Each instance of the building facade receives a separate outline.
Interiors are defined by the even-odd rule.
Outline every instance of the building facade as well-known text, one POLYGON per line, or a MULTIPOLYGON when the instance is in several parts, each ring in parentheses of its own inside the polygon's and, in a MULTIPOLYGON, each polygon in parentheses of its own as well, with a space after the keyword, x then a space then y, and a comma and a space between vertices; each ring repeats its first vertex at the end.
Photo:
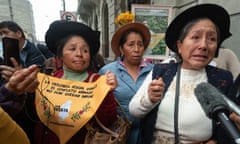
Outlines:
POLYGON ((33 11, 31 3, 27 0, 0 0, 0 21, 2 21, 9 20, 14 21, 20 25, 23 29, 27 37, 31 40, 35 41, 36 39, 35 25, 34 22, 33 11))
POLYGON ((213 3, 218 4, 222 6, 230 13, 231 19, 231 26, 230 31, 232 32, 233 36, 224 42, 223 45, 224 47, 232 49, 240 59, 240 48, 238 43, 240 35, 240 27, 239 29, 240 21, 240 10, 238 7, 240 4, 240 0, 223 1, 225 0, 211 0, 211 2, 208 0, 78 0, 78 7, 77 14, 79 14, 80 21, 92 27, 93 29, 101 31, 101 44, 100 53, 106 58, 112 60, 114 56, 110 46, 111 38, 113 34, 117 27, 114 23, 114 20, 120 12, 131 11, 131 4, 142 4, 148 6, 169 6, 172 8, 171 17, 172 19, 181 12, 187 8, 198 4, 209 3, 213 3))

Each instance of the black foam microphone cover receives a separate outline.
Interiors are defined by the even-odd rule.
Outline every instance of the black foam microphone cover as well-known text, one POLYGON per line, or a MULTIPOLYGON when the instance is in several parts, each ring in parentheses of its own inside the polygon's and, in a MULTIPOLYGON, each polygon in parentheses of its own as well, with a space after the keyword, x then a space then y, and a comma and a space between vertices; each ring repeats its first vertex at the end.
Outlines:
POLYGON ((227 103, 221 95, 221 94, 215 87, 210 84, 206 83, 200 83, 195 89, 194 91, 197 98, 205 112, 208 117, 220 122, 225 129, 232 138, 236 144, 240 144, 240 135, 237 128, 231 121, 228 116, 230 111, 229 107, 227 103))
POLYGON ((223 97, 219 96, 219 90, 214 87, 210 84, 204 82, 199 84, 198 84, 194 91, 197 98, 206 114, 209 118, 217 119, 216 118, 216 112, 218 111, 222 111, 226 113, 228 113, 230 112, 229 107, 227 103, 224 99, 223 97))

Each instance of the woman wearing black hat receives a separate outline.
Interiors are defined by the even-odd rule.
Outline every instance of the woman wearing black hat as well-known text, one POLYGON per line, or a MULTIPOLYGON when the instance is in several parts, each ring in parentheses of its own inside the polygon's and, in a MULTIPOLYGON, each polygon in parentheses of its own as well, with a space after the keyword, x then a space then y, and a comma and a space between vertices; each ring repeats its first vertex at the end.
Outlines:
MULTIPOLYGON (((58 77, 69 80, 87 82, 92 81, 96 81, 101 75, 96 74, 91 81, 91 75, 93 75, 93 72, 91 68, 92 57, 96 55, 99 49, 100 41, 99 43, 100 34, 98 31, 94 31, 89 27, 81 23, 76 22, 64 21, 54 21, 50 26, 47 32, 45 37, 46 43, 49 48, 62 62, 63 66, 63 70, 60 72, 58 72, 58 77)), ((109 125, 115 121, 117 112, 116 111, 116 103, 112 91, 110 91, 101 104, 96 113, 97 116, 102 123, 106 125, 109 125)), ((35 144, 60 144, 58 137, 46 127, 41 124, 37 126, 35 136, 36 134, 35 144)), ((87 132, 85 127, 82 127, 66 144, 83 144, 86 133, 87 132)), ((117 82, 114 74, 110 72, 106 73, 107 78, 107 82, 113 90, 117 86, 117 82)))
POLYGON ((144 117, 144 119, 141 139, 139 143, 145 144, 150 142, 154 144, 194 143, 231 143, 231 137, 227 137, 227 133, 220 136, 220 131, 224 134, 224 130, 219 130, 221 125, 217 125, 215 121, 209 118, 204 112, 204 111, 196 97, 194 90, 199 83, 207 82, 218 88, 222 93, 227 94, 233 83, 233 77, 230 72, 217 68, 208 65, 211 61, 218 53, 219 47, 223 41, 231 35, 229 31, 230 19, 229 14, 220 6, 212 4, 203 4, 195 6, 184 11, 173 20, 169 26, 166 33, 166 43, 169 48, 178 54, 181 59, 180 63, 172 64, 159 64, 155 65, 152 72, 147 77, 141 87, 131 101, 129 105, 129 109, 131 114, 137 117, 144 117))

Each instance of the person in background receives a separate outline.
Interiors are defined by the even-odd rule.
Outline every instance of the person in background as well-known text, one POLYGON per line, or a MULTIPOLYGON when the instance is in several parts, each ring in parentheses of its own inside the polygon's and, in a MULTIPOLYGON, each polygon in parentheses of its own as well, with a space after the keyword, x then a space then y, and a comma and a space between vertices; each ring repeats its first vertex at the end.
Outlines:
POLYGON ((222 47, 219 49, 219 53, 218 57, 214 58, 212 62, 209 64, 211 64, 218 67, 223 69, 226 70, 230 71, 233 75, 234 81, 240 73, 240 63, 238 58, 235 54, 231 49, 227 49, 227 48, 222 47))
POLYGON ((193 92, 197 85, 203 82, 208 82, 218 89, 226 95, 229 91, 233 84, 233 77, 230 72, 208 65, 217 54, 221 43, 232 35, 229 31, 230 25, 230 17, 227 11, 219 5, 211 4, 199 4, 201 5, 194 6, 184 11, 177 16, 176 16, 167 29, 165 39, 167 46, 181 58, 178 63, 160 64, 156 64, 153 69, 146 78, 137 92, 131 100, 129 106, 130 113, 134 116, 144 118, 142 125, 141 138, 139 144, 144 144, 148 143, 157 144, 194 143, 201 143, 212 144, 216 143, 221 144, 229 144, 233 143, 227 133, 222 127, 222 125, 211 119, 206 115, 200 103, 193 92), (175 104, 176 99, 178 102, 175 104))
MULTIPOLYGON (((122 26, 117 29, 112 38, 111 42, 111 46, 117 60, 106 65, 100 69, 99 74, 103 74, 110 70, 116 75, 118 83, 118 87, 114 91, 114 95, 120 103, 124 109, 129 119, 132 123, 131 131, 128 139, 127 144, 137 144, 139 134, 140 124, 140 119, 134 117, 129 114, 129 110, 128 106, 129 102, 141 85, 144 80, 146 76, 152 69, 152 64, 148 62, 145 62, 143 58, 144 52, 148 46, 150 41, 150 33, 148 28, 144 24, 135 22, 133 23, 129 23, 122 26)), ((118 108, 118 112, 121 116, 121 112, 118 108)))
POLYGON ((94 73, 95 71, 97 73, 105 64, 104 57, 100 54, 98 52, 92 59, 93 63, 92 67, 93 66, 92 68, 94 73))
MULTIPOLYGON (((13 144, 17 143, 26 144, 30 144, 30 141, 28 137, 21 127, 12 119, 23 107, 27 96, 27 92, 33 93, 37 87, 39 83, 37 79, 36 80, 36 76, 39 71, 39 69, 37 65, 32 65, 32 66, 15 71, 7 82, 1 85, 0 90, 0 122, 1 120, 0 127, 0 143, 9 143, 13 144)), ((18 64, 17 63, 13 58, 12 60, 14 65, 18 64)))
MULTIPOLYGON (((69 21, 54 21, 49 27, 46 33, 45 38, 46 43, 48 47, 62 62, 63 68, 58 73, 57 77, 64 79, 76 81, 86 82, 90 81, 91 76, 94 72, 92 70, 90 65, 94 64, 91 59, 96 55, 99 49, 100 45, 100 32, 92 30, 91 28, 81 23, 69 21)), ((112 124, 116 119, 117 113, 116 108, 116 104, 113 93, 114 92, 110 91, 101 104, 96 114, 100 121, 106 126, 112 124)), ((36 128, 35 135, 35 144, 59 144, 59 140, 57 136, 51 131, 42 123, 39 123, 36 128)), ((87 131, 85 127, 82 127, 66 144, 83 144, 85 136, 87 131)), ((111 87, 113 91, 117 86, 116 76, 110 72, 106 72, 107 82, 111 87)), ((97 74, 93 77, 93 81, 96 81, 101 75, 97 74)))
MULTIPOLYGON (((35 46, 35 44, 29 41, 26 37, 23 31, 23 30, 16 22, 12 21, 1 21, 0 24, 0 36, 3 37, 8 37, 18 39, 19 43, 19 49, 15 49, 20 52, 20 61, 21 67, 28 67, 34 64, 41 66, 43 65, 46 58, 42 54, 39 49, 35 46)), ((33 128, 35 123, 32 120, 35 112, 33 111, 34 95, 32 94, 28 94, 26 101, 25 99, 25 104, 23 109, 14 117, 14 119, 24 130, 27 134, 29 138, 31 143, 32 143, 32 138, 33 132, 32 134, 33 128), (31 114, 31 119, 30 117, 31 114)), ((9 79, 15 71, 19 69, 19 67, 12 67, 5 65, 0 65, 1 75, 7 82, 9 79)))
POLYGON ((3 37, 7 37, 14 38, 18 39, 19 43, 20 59, 21 63, 23 67, 27 67, 33 64, 41 65, 44 63, 45 59, 45 58, 41 53, 36 47, 35 44, 27 40, 22 28, 16 23, 12 21, 4 21, 0 22, 0 36, 3 37))
POLYGON ((32 83, 26 83, 27 81, 32 82, 38 82, 36 81, 35 81, 36 75, 40 70, 38 66, 39 65, 32 65, 26 68, 21 68, 23 67, 19 64, 17 62, 14 58, 11 58, 14 68, 5 66, 6 65, 0 65, 0 69, 2 69, 2 67, 9 68, 2 71, 1 72, 1 73, 4 77, 1 83, 0 90, 0 104, 5 111, 9 114, 26 133, 27 134, 30 141, 32 144, 33 137, 33 133, 34 129, 35 121, 32 120, 36 118, 36 117, 34 109, 34 91, 25 91, 24 94, 16 94, 16 92, 12 91, 15 90, 24 91, 24 88, 27 88, 32 83), (7 87, 9 82, 11 87, 16 87, 12 90, 7 87), (8 80, 6 81, 6 75, 8 80))
POLYGON ((3 144, 7 143, 12 144, 17 144, 15 143, 24 144, 30 144, 30 142, 27 136, 20 126, 16 124, 16 123, 0 106, 0 122, 1 120, 0 127, 0 143, 3 144))
POLYGON ((45 57, 47 59, 55 56, 48 48, 46 45, 42 44, 37 44, 36 46, 45 57))
MULTIPOLYGON (((27 68, 20 69, 14 72, 8 81, 0 86, 0 105, 10 116, 14 117, 23 107, 25 103, 25 101, 27 97, 27 93, 31 93, 34 92, 37 87, 39 83, 36 79, 35 79, 38 72, 40 71, 37 65, 33 65, 27 68)), ((15 65, 17 64, 17 62, 13 60, 15 65)))
MULTIPOLYGON (((0 77, 0 84, 1 84, 5 81, 3 77, 2 76, 1 74, 0 77)), ((3 65, 4 63, 4 61, 2 57, 0 57, 0 65, 3 65)))
POLYGON ((41 72, 47 74, 52 75, 56 75, 54 76, 58 75, 57 73, 59 72, 61 76, 62 74, 62 63, 61 59, 57 58, 59 57, 54 56, 52 57, 51 57, 46 60, 45 61, 43 67, 41 68, 41 72))

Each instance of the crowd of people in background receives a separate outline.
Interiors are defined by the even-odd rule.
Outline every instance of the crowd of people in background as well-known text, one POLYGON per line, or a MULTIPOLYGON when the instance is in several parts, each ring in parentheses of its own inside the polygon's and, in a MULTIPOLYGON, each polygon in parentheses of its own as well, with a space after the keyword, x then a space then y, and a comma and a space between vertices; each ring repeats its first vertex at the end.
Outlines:
MULTIPOLYGON (((0 36, 14 38, 19 41, 19 46, 15 51, 19 51, 20 63, 11 57, 12 66, 6 65, 2 58, 0 68, 1 79, 0 92, 0 143, 7 143, 60 144, 60 141, 56 134, 40 121, 35 108, 35 92, 39 84, 37 76, 39 72, 61 79, 88 83, 99 79, 102 75, 106 75, 106 83, 111 88, 99 106, 95 114, 106 127, 114 123, 118 115, 122 115, 120 108, 116 104, 115 98, 119 101, 127 115, 128 119, 132 122, 130 133, 126 144, 163 144, 186 143, 229 144, 234 143, 232 137, 228 135, 222 124, 215 120, 208 117, 197 98, 194 89, 203 82, 207 82, 215 87, 227 97, 240 73, 240 64, 237 56, 230 50, 222 47, 222 43, 232 35, 230 31, 230 16, 224 8, 215 4, 201 4, 187 9, 174 18, 166 30, 165 41, 171 52, 171 58, 159 63, 144 59, 144 53, 150 43, 151 35, 150 29, 143 23, 135 22, 127 23, 117 28, 111 39, 111 47, 116 59, 107 63, 99 52, 100 46, 100 32, 80 22, 57 20, 50 24, 45 36, 45 45, 40 44, 36 45, 26 38, 21 27, 13 21, 0 21, 0 36)), ((68 140, 67 144, 84 144, 84 138, 88 130, 83 127, 68 140)), ((230 118, 240 132, 240 116, 229 110, 230 118)), ((236 97, 229 97, 236 105, 240 103, 236 97)))

